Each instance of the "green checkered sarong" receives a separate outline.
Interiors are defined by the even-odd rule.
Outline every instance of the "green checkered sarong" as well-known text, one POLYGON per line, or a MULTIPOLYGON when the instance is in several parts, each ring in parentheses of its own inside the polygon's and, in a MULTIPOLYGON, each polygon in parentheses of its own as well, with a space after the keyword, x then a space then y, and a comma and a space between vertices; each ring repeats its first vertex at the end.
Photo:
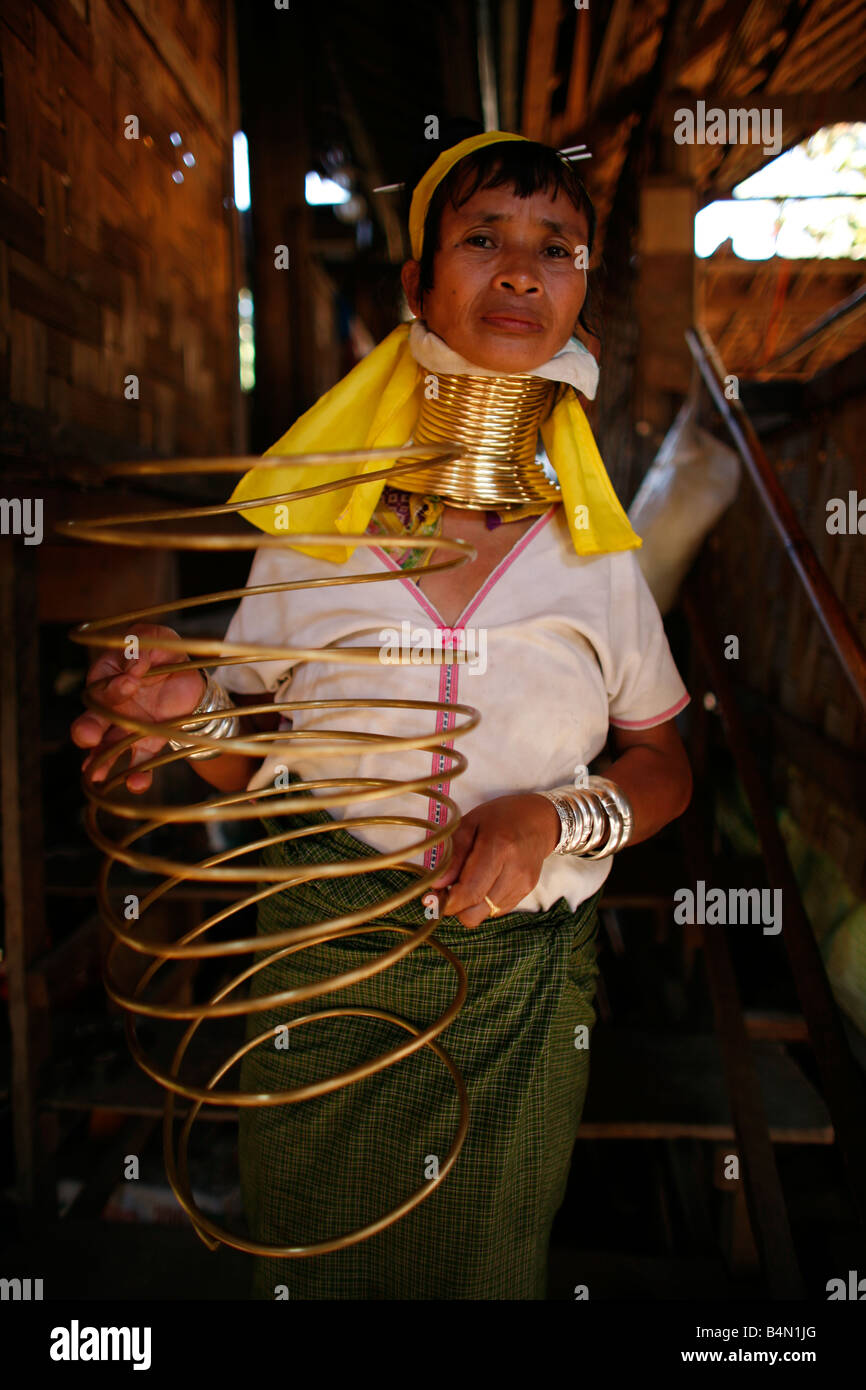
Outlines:
MULTIPOLYGON (((469 1095, 470 1127, 454 1166, 433 1193, 390 1227, 346 1249, 313 1256, 254 1259, 253 1297, 273 1299, 278 1285, 297 1299, 545 1299, 550 1229, 563 1197, 589 1075, 589 1049, 575 1045, 594 1025, 599 890, 573 913, 563 897, 546 913, 514 911, 467 930, 455 916, 438 919, 435 936, 461 959, 468 976, 468 994, 458 1015, 437 1039, 462 1073, 469 1095)), ((252 1239, 272 1245, 313 1244, 364 1226, 398 1205, 430 1178, 432 1155, 442 1163, 457 1133, 461 1110, 453 1077, 430 1047, 423 1047, 408 1057, 337 1092, 300 1102, 242 1112, 240 1132, 241 1189, 252 1239)), ((406 1041, 410 1034, 384 1020, 344 1016, 290 1029, 286 1051, 269 1039, 247 1054, 240 1071, 245 1091, 283 1091, 342 1072, 406 1041)), ((247 1038, 299 1016, 336 1006, 365 1006, 389 1011, 422 1028, 441 1015, 456 993, 456 971, 426 943, 386 970, 350 988, 250 1016, 247 1038)), ((339 879, 319 879, 282 890, 258 906, 259 935, 324 920, 384 899, 417 878, 406 870, 386 869, 339 879)), ((404 934, 385 930, 305 949, 265 967, 251 982, 251 994, 259 997, 347 971, 405 940, 404 934)), ((266 849, 266 864, 319 863, 375 856, 376 850, 340 829, 266 849)), ((263 822, 270 835, 308 824, 335 824, 325 811, 263 822)), ((417 927, 426 918, 419 898, 378 919, 417 927)))

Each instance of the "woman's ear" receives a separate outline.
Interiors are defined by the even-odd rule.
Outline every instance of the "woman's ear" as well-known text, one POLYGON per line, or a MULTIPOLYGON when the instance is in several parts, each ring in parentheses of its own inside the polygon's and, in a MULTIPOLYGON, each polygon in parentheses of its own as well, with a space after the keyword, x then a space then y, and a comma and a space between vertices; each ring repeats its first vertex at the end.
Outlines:
POLYGON ((421 269, 420 262, 410 258, 404 264, 401 271, 401 281, 410 311, 417 317, 422 317, 422 295, 420 287, 420 275, 421 269))

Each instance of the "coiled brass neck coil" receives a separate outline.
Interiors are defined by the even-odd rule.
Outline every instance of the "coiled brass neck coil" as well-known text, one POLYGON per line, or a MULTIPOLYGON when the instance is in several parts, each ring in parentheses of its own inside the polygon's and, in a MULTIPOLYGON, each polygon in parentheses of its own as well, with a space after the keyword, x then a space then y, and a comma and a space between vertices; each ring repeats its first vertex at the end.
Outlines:
POLYGON ((461 448, 460 457, 432 468, 409 468, 388 480, 395 486, 411 491, 437 494, 455 505, 471 509, 561 501, 561 491, 536 460, 538 432, 557 395, 557 382, 530 375, 491 377, 464 375, 428 375, 424 402, 414 436, 414 444, 438 444, 461 448))

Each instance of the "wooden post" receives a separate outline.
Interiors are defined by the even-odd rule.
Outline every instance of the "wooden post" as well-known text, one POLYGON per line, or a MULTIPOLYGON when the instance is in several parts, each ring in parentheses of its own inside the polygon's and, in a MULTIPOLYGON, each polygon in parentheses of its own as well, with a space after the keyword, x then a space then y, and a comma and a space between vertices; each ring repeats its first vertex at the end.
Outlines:
POLYGON ((255 80, 250 82, 244 112, 250 162, 252 243, 254 247, 253 283, 257 368, 251 444, 253 452, 265 451, 315 399, 314 327, 311 282, 311 217, 305 201, 305 173, 311 168, 308 136, 304 116, 308 77, 304 62, 309 30, 302 11, 292 14, 292 37, 283 37, 277 25, 279 14, 254 18, 243 6, 238 7, 241 66, 254 64, 255 80), (278 245, 288 248, 289 268, 278 269, 274 259, 278 245))
POLYGON ((561 16, 560 0, 535 0, 532 11, 525 68, 522 120, 522 134, 531 139, 544 141, 548 138, 550 121, 550 94, 556 55, 556 44, 561 16))
POLYGON ((639 330, 635 403, 636 421, 646 434, 665 433, 690 385, 692 370, 691 356, 684 335, 694 322, 696 286, 694 247, 694 221, 697 209, 695 186, 691 176, 675 172, 647 176, 641 184, 639 241, 640 269, 636 295, 639 330))
MULTIPOLYGON (((234 0, 226 0, 226 12, 223 36, 225 71, 225 102, 226 110, 225 155, 226 182, 229 189, 233 188, 233 136, 240 127, 240 109, 237 49, 236 16, 234 0)), ((231 424, 232 450, 241 455, 249 453, 248 423, 245 399, 240 386, 239 339, 236 331, 231 347, 234 366, 231 399, 231 424)), ((230 246, 228 267, 232 313, 236 321, 238 314, 238 295, 246 273, 243 262, 240 215, 233 202, 228 214, 230 246)))
POLYGON ((41 796, 38 637, 36 569, 37 547, 25 545, 21 537, 9 536, 0 540, 0 645, 4 675, 0 687, 0 763, 2 767, 2 831, 6 958, 12 1052, 12 1098, 17 1194, 24 1206, 49 1197, 39 1176, 37 1126, 37 1087, 39 1067, 49 1054, 49 1020, 28 997, 28 967, 46 947, 43 874, 44 866, 41 796))

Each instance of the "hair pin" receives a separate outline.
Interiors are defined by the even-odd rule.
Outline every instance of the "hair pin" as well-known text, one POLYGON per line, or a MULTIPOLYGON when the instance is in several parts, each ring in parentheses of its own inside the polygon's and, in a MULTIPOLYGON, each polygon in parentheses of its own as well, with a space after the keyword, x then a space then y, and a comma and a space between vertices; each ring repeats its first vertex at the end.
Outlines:
MULTIPOLYGON (((580 159, 592 158, 592 154, 587 149, 585 143, 560 149, 556 152, 570 162, 580 159)), ((403 190, 405 186, 405 181, 388 185, 379 186, 372 189, 373 193, 383 193, 403 190)))

